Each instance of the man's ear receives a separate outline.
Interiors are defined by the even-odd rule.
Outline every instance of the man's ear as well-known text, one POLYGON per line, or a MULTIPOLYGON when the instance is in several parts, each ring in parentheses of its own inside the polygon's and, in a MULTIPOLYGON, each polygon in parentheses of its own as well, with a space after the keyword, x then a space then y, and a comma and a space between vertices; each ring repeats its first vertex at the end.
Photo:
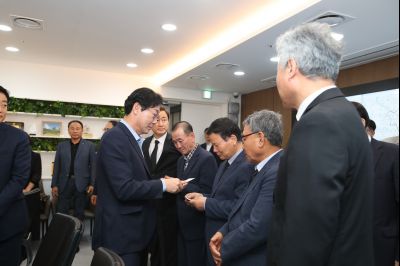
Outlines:
POLYGON ((298 68, 297 65, 296 61, 293 59, 289 59, 287 65, 287 72, 289 75, 289 77, 293 77, 297 71, 298 68))
POLYGON ((132 108, 131 114, 133 112, 134 114, 138 114, 141 110, 142 109, 141 105, 137 102, 135 102, 132 108))

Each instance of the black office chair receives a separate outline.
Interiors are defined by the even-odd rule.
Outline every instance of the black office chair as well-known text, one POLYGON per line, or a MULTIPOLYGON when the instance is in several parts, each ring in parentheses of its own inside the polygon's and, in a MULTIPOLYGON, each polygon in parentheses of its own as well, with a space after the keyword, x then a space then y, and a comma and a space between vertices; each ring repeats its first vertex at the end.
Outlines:
POLYGON ((112 251, 108 249, 101 247, 99 247, 95 252, 91 262, 91 266, 123 266, 125 265, 122 259, 119 255, 112 251))
POLYGON ((65 214, 57 213, 54 216, 45 235, 40 244, 39 248, 33 261, 33 266, 70 266, 72 263, 84 230, 82 222, 76 218, 65 214))

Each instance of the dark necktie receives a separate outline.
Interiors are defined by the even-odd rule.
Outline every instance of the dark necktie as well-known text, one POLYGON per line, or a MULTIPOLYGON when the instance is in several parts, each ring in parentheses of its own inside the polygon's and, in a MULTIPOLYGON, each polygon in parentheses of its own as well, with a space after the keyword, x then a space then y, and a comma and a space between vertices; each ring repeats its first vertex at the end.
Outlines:
POLYGON ((229 167, 230 165, 228 161, 227 161, 221 174, 221 178, 223 176, 226 171, 229 167))
POLYGON ((259 172, 256 168, 250 177, 250 181, 249 184, 252 183, 252 182, 259 172))
POLYGON ((155 140, 155 145, 150 157, 151 164, 151 168, 153 172, 156 167, 157 161, 157 154, 159 141, 157 140, 155 140))

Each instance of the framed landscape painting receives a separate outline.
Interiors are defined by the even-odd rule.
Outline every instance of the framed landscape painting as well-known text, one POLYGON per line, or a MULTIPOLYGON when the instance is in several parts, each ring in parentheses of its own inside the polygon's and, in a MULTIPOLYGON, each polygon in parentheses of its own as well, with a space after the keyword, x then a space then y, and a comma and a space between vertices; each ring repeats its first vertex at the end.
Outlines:
POLYGON ((16 128, 18 128, 22 130, 24 130, 24 122, 17 122, 9 121, 5 121, 5 125, 6 124, 10 125, 16 128))
POLYGON ((53 121, 43 121, 42 124, 42 135, 45 136, 60 136, 61 134, 61 128, 62 124, 61 122, 53 121))

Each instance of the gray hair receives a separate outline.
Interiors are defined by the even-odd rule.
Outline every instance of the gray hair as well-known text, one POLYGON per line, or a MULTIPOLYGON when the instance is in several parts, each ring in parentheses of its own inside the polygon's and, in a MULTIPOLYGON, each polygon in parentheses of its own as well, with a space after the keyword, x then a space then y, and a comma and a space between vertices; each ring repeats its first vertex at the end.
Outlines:
POLYGON ((276 146, 281 147, 283 138, 283 127, 281 118, 281 114, 266 109, 259 111, 255 112, 247 117, 243 122, 243 126, 249 126, 252 132, 263 132, 266 138, 272 145, 276 146))
POLYGON ((336 80, 339 72, 339 68, 342 55, 343 46, 342 42, 336 40, 332 37, 329 25, 314 22, 312 23, 303 24, 292 29, 279 36, 276 42, 276 48, 279 59, 279 67, 284 68, 286 67, 289 60, 293 59, 298 66, 301 73, 305 76, 311 79, 321 77, 327 79, 336 80))

